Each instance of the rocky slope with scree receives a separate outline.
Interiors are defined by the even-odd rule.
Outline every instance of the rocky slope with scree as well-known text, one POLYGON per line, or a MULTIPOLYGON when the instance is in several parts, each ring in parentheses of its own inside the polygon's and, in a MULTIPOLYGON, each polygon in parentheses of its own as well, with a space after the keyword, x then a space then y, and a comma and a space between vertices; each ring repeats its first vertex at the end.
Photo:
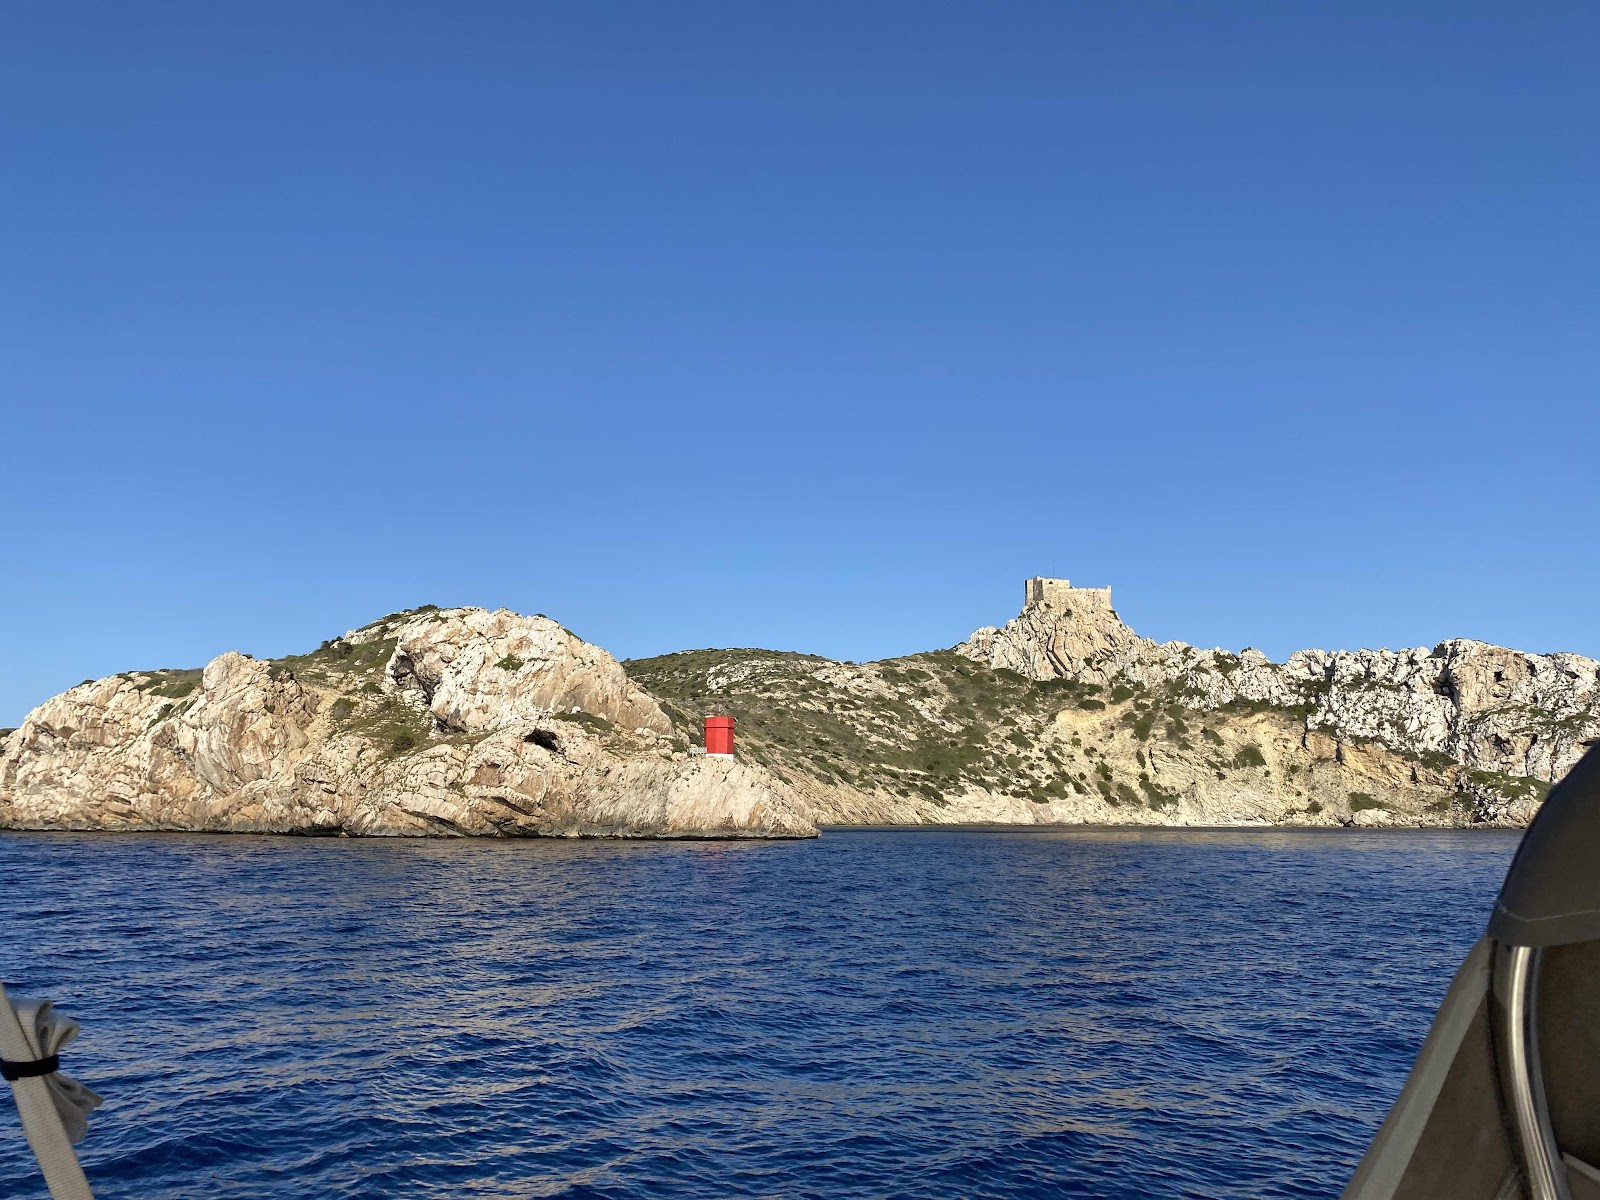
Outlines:
POLYGON ((801 790, 817 820, 825 822, 976 822, 1195 824, 1520 825, 1529 820, 1546 792, 1600 732, 1600 662, 1572 654, 1534 655, 1460 639, 1430 649, 1297 652, 1281 665, 1252 649, 1236 653, 1142 639, 1116 616, 1108 589, 1073 588, 1064 580, 1030 579, 1022 612, 1005 626, 982 628, 955 649, 860 665, 765 651, 694 651, 624 664, 688 734, 699 712, 722 708, 739 717, 742 752, 801 790))

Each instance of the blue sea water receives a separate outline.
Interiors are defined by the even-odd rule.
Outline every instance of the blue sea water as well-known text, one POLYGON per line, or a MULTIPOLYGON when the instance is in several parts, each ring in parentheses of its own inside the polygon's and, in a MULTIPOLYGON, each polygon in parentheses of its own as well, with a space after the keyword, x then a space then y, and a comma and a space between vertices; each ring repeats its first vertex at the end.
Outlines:
MULTIPOLYGON (((1397 1092, 1456 964, 1480 931, 1517 839, 1501 833, 1027 830, 830 831, 817 841, 770 843, 375 841, 180 835, 0 835, 6 915, 0 974, 15 990, 52 996, 86 1027, 65 1068, 106 1095, 81 1154, 100 1198, 683 1197, 1330 1197, 1336 1195, 1397 1092)), ((0 1195, 44 1196, 12 1108, 0 1102, 0 1195)))

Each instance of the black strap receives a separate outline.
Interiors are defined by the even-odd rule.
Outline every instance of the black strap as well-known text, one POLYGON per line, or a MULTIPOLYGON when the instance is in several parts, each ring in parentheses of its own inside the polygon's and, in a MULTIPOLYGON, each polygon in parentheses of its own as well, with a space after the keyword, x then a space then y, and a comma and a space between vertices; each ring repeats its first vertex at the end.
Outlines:
POLYGON ((0 1059, 0 1075, 7 1081, 13 1081, 25 1078, 47 1075, 60 1070, 59 1055, 52 1055, 44 1059, 25 1061, 13 1061, 0 1059))

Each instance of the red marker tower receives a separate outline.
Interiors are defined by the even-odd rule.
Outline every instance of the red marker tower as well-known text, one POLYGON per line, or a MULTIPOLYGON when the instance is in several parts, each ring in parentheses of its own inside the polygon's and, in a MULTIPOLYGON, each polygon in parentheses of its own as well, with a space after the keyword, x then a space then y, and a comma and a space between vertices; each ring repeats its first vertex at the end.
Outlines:
POLYGON ((704 726, 705 734, 705 750, 708 755, 732 758, 734 754, 734 740, 735 718, 728 716, 716 715, 705 718, 704 726))

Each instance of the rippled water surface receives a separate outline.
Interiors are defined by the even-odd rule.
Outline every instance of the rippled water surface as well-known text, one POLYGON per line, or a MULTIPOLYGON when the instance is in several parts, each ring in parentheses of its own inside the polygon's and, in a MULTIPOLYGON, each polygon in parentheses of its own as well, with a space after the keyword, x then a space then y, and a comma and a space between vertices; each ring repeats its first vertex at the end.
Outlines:
MULTIPOLYGON (((0 875, 7 904, 0 973, 22 992, 50 995, 86 1025, 67 1068, 107 1096, 82 1155, 99 1197, 916 1197, 1074 1195, 1101 1197, 1334 1197, 1399 1087, 1457 961, 1479 932, 1517 839, 1500 833, 856 831, 790 843, 408 842, 166 836, 14 835, 0 836, 0 875)), ((43 1196, 10 1105, 0 1105, 0 1191, 43 1196)))

